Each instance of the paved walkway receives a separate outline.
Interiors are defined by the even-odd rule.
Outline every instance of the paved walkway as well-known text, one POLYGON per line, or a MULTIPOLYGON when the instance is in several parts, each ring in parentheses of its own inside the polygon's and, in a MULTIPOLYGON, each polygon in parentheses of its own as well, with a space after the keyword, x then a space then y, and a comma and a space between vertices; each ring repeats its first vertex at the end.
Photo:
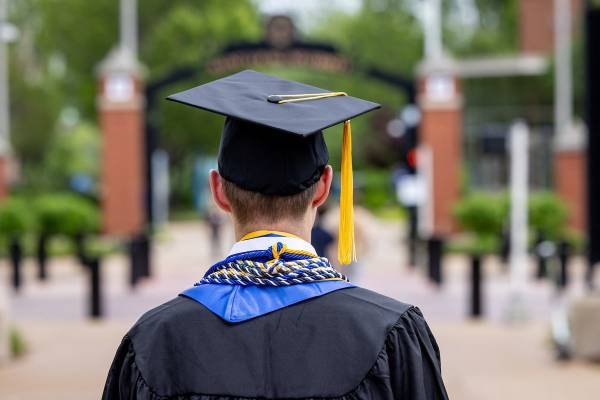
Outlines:
MULTIPOLYGON (((508 295, 508 281, 501 265, 492 259, 486 265, 485 305, 487 318, 481 322, 469 322, 465 320, 466 311, 468 264, 464 258, 453 256, 445 259, 445 286, 436 289, 425 280, 423 272, 406 266, 401 245, 401 229, 398 225, 364 218, 364 236, 377 239, 363 245, 360 265, 351 272, 356 283, 419 306, 430 322, 442 350, 444 375, 451 398, 468 400, 521 399, 598 399, 600 391, 600 367, 578 362, 563 364, 555 363, 549 342, 547 320, 559 298, 550 284, 532 283, 527 294, 527 302, 531 317, 529 322, 514 326, 502 322, 508 295)), ((27 340, 30 350, 25 357, 0 367, 0 399, 15 400, 42 399, 93 399, 98 397, 115 349, 127 328, 146 310, 171 298, 199 278, 212 261, 206 244, 207 232, 203 225, 187 223, 170 226, 155 249, 153 277, 141 283, 133 292, 127 285, 128 265, 122 256, 112 256, 103 263, 106 320, 90 322, 86 317, 87 277, 84 270, 69 259, 54 260, 50 268, 50 282, 40 283, 35 280, 35 266, 29 262, 25 267, 25 286, 23 292, 10 298, 12 318, 27 340)), ((581 291, 580 279, 582 268, 580 260, 574 264, 574 283, 570 289, 571 296, 581 291)), ((0 282, 8 282, 8 267, 0 262, 0 282)), ((229 243, 233 237, 228 230, 223 241, 229 243)))

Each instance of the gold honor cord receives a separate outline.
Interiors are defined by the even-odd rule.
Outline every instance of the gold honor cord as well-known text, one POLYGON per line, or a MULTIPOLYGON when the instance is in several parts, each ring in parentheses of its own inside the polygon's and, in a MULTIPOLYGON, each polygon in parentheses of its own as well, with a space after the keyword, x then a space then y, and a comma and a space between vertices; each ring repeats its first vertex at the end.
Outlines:
POLYGON ((279 104, 304 101, 324 99, 325 98, 341 96, 347 96, 347 93, 343 92, 327 92, 325 93, 315 93, 299 94, 277 95, 269 95, 267 99, 269 102, 279 104))
MULTIPOLYGON (((341 166, 340 218, 338 240, 338 260, 341 265, 346 265, 356 260, 356 256, 353 214, 353 178, 352 155, 351 125, 350 120, 344 121, 343 134, 341 166)), ((284 95, 270 95, 267 99, 270 103, 280 104, 313 100, 317 100, 331 97, 344 96, 348 94, 344 92, 328 92, 326 93, 290 94, 284 95)))

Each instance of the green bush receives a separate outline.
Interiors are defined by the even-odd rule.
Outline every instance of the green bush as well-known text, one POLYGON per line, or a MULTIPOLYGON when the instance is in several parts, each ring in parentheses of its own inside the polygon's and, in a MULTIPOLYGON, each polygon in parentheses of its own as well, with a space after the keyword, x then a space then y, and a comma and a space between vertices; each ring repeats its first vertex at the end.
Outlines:
POLYGON ((78 195, 58 193, 60 194, 49 194, 39 197, 34 203, 38 222, 37 225, 40 233, 50 235, 62 235, 73 236, 77 234, 81 234, 92 233, 98 231, 99 225, 99 213, 96 205, 78 195))
POLYGON ((506 196, 482 192, 474 192, 462 198, 454 207, 453 214, 460 226, 470 235, 469 239, 458 246, 463 252, 474 254, 481 254, 494 252, 497 250, 502 231, 506 220, 508 208, 506 204, 506 196))
POLYGON ((507 208, 505 205, 505 201, 503 196, 482 192, 476 192, 463 197, 454 207, 453 213, 460 226, 465 230, 471 233, 481 236, 487 236, 500 235, 507 215, 507 208))
POLYGON ((355 185, 360 191, 357 199, 359 203, 372 211, 376 211, 385 207, 396 204, 395 195, 390 180, 390 173, 386 170, 363 170, 356 173, 355 180, 355 185))
POLYGON ((487 236, 479 237, 469 234, 470 235, 461 236, 450 240, 445 249, 446 252, 451 253, 473 255, 482 255, 495 253, 498 251, 500 243, 500 238, 493 236, 487 236))
POLYGON ((562 238, 565 234, 569 215, 567 207, 564 203, 555 193, 544 191, 544 192, 531 193, 528 204, 528 210, 529 226, 534 232, 542 234, 547 239, 555 240, 562 238))
POLYGON ((1 235, 7 238, 12 237, 20 237, 29 231, 30 231, 34 222, 31 211, 24 200, 20 198, 9 198, 0 205, 0 235, 1 235))

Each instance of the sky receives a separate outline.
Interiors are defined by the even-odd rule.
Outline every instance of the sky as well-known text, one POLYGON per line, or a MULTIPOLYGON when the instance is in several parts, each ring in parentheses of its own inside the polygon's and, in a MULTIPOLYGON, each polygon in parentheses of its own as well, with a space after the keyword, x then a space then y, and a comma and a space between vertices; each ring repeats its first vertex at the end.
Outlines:
MULTIPOLYGON (((295 24, 303 31, 309 31, 316 24, 320 22, 322 16, 328 14, 332 11, 339 12, 343 12, 351 14, 359 11, 362 4, 362 0, 253 0, 264 15, 282 14, 290 16, 294 19, 295 24)), ((458 25, 463 27, 460 33, 467 37, 473 33, 471 28, 477 23, 477 10, 475 6, 474 0, 459 0, 455 2, 455 7, 449 16, 458 25)), ((422 11, 423 0, 405 0, 408 6, 414 9, 415 15, 419 18, 423 18, 422 11)))
POLYGON ((332 10, 350 13, 358 12, 362 3, 362 0, 253 0, 262 12, 267 15, 278 14, 291 15, 300 27, 305 29, 310 28, 313 23, 318 22, 320 16, 332 10))

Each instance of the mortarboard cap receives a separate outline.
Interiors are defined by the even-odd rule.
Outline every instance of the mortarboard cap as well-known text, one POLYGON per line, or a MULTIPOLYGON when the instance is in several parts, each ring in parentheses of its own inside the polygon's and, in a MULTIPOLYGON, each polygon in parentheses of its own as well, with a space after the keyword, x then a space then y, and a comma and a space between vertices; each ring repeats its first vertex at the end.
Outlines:
POLYGON ((328 161, 328 154, 321 130, 344 122, 344 131, 342 149, 342 170, 341 177, 339 255, 340 263, 347 264, 354 258, 354 231, 353 227, 351 138, 350 119, 380 107, 379 104, 353 97, 341 92, 332 92, 316 87, 271 76, 250 70, 246 70, 227 77, 171 95, 167 99, 226 116, 218 158, 219 173, 226 179, 244 189, 270 195, 284 196, 299 193, 318 181, 328 161))

